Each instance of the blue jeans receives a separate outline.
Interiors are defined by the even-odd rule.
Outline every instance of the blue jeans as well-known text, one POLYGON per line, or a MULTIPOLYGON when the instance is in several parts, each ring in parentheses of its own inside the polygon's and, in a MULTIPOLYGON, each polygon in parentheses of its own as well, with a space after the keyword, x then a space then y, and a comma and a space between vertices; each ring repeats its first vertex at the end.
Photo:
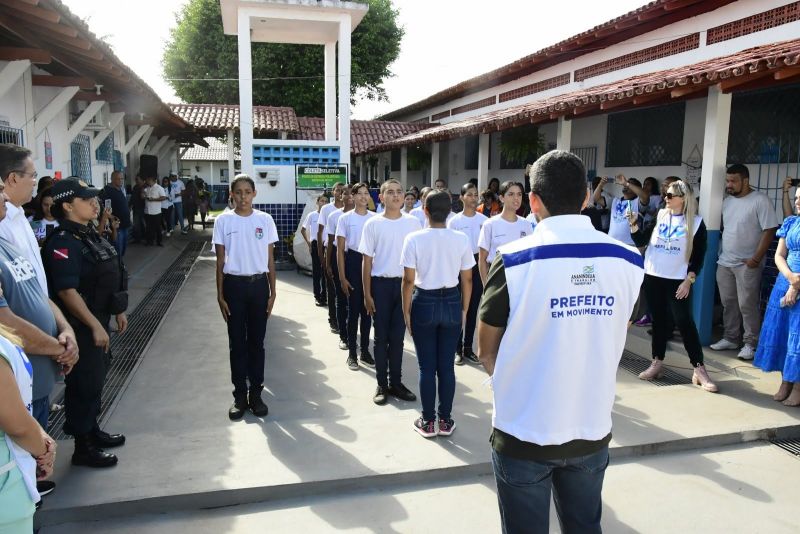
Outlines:
MULTIPOLYGON (((177 224, 179 224, 182 231, 186 229, 186 226, 184 221, 184 217, 183 202, 175 202, 173 205, 174 208, 173 213, 173 217, 177 220, 177 224)), ((171 221, 170 229, 174 228, 176 221, 171 221)))
POLYGON ((49 396, 46 396, 32 401, 32 415, 46 432, 47 432, 50 407, 49 396))
POLYGON ((436 413, 434 408, 437 390, 437 378, 439 400, 438 413, 439 419, 450 419, 455 388, 454 360, 457 343, 460 336, 462 311, 461 296, 458 287, 437 290, 424 290, 416 288, 412 299, 411 314, 411 328, 420 370, 419 385, 423 418, 427 421, 434 420, 436 413))
POLYGON ((124 257, 125 253, 126 253, 129 235, 130 228, 124 228, 126 229, 119 228, 117 231, 117 238, 114 244, 117 253, 120 258, 124 257))
POLYGON ((402 308, 401 283, 402 278, 371 277, 371 291, 373 300, 375 304, 374 325, 375 338, 374 345, 374 355, 376 370, 376 376, 378 385, 384 388, 391 386, 400 386, 402 377, 402 363, 405 327, 402 308))
POLYGON ((565 459, 536 461, 518 459, 492 451, 494 468, 502 526, 504 534, 527 533, 549 533, 549 510, 552 486, 554 500, 562 532, 566 534, 577 533, 600 533, 602 506, 601 494, 605 471, 609 461, 608 446, 597 452, 586 456, 565 459))

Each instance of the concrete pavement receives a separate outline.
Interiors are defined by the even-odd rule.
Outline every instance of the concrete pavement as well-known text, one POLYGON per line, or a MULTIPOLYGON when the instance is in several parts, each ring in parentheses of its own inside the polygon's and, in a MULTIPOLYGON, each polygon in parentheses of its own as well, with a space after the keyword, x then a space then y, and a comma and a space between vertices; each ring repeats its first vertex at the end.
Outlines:
MULTIPOLYGON (((106 430, 126 432, 128 443, 117 451, 121 464, 107 472, 69 466, 72 443, 62 442, 56 474, 59 489, 47 498, 36 519, 42 526, 118 517, 122 526, 127 517, 170 512, 163 530, 141 530, 145 532, 168 531, 171 519, 192 521, 206 513, 199 509, 260 503, 242 514, 258 517, 263 506, 288 519, 305 508, 325 510, 318 531, 377 524, 375 531, 423 531, 427 515, 405 506, 398 492, 407 492, 412 505, 416 494, 422 502, 453 484, 468 502, 489 502, 479 515, 489 531, 498 529, 494 502, 489 450, 491 393, 483 384, 485 374, 476 365, 456 368, 458 384, 453 411, 459 428, 449 439, 424 440, 411 429, 420 405, 392 400, 387 406, 377 407, 370 401, 376 385, 372 369, 348 370, 336 336, 328 332, 325 309, 313 307, 309 278, 292 272, 279 272, 278 299, 267 332, 267 377, 264 398, 271 412, 263 421, 248 414, 243 421, 229 422, 226 411, 232 399, 227 358, 227 338, 215 299, 213 255, 203 253, 106 425, 106 430), (379 523, 367 521, 375 514, 368 498, 376 491, 385 502, 379 523), (358 516, 348 522, 334 504, 337 496, 352 496, 349 513, 358 516)), ((692 386, 655 387, 620 369, 611 454, 615 463, 622 462, 635 471, 642 462, 659 461, 662 454, 689 450, 671 467, 646 478, 646 468, 630 477, 642 483, 620 492, 646 496, 671 480, 682 489, 682 482, 669 473, 689 476, 699 468, 687 462, 703 450, 750 442, 776 435, 799 436, 800 412, 770 400, 780 380, 709 350, 708 366, 723 393, 715 396, 692 386)), ((407 340, 403 382, 416 393, 417 370, 411 341, 407 340)), ((671 350, 666 361, 679 373, 691 375, 687 357, 671 350)), ((649 340, 632 331, 627 349, 649 355, 649 340)), ((799 460, 788 457, 780 472, 800 474, 799 460)), ((608 472, 607 496, 615 491, 616 466, 608 472)), ((781 488, 767 483, 752 486, 771 496, 781 488)), ((666 526, 677 520, 671 512, 664 515, 666 526)), ((477 517, 472 526, 484 525, 477 517)))

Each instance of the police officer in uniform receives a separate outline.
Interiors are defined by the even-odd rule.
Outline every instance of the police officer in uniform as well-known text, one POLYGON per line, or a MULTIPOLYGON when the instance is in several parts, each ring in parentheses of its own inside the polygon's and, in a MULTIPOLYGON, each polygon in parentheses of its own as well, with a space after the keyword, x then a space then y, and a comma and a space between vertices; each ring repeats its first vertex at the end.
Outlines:
POLYGON ((65 381, 65 431, 75 437, 75 448, 71 464, 95 467, 109 467, 117 464, 117 457, 102 450, 124 444, 126 438, 120 434, 109 434, 100 430, 97 420, 101 405, 101 394, 106 376, 109 344, 108 326, 111 316, 115 315, 119 333, 124 332, 127 327, 126 310, 127 306, 126 277, 123 266, 113 246, 98 234, 91 222, 99 215, 98 191, 77 178, 67 178, 56 183, 52 188, 53 203, 52 212, 59 220, 60 226, 46 241, 41 252, 51 298, 60 308, 75 331, 81 358, 65 381))

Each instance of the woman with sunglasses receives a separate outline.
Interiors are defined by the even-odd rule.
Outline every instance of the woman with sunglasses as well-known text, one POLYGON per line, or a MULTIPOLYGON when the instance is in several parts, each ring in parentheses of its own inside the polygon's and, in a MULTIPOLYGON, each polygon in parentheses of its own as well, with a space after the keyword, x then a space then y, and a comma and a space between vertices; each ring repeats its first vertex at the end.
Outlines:
POLYGON ((647 246, 644 259, 645 273, 643 287, 651 309, 653 330, 652 341, 652 362, 650 367, 638 376, 643 380, 652 380, 662 377, 667 342, 676 324, 682 336, 684 345, 694 370, 691 382, 709 392, 717 392, 718 388, 710 379, 703 363, 703 353, 697 329, 692 314, 689 296, 697 275, 702 267, 706 249, 707 231, 704 223, 697 213, 697 203, 690 186, 681 180, 670 185, 666 194, 666 209, 660 210, 652 224, 643 229, 639 227, 638 214, 630 216, 629 221, 632 238, 638 247, 647 246))
MULTIPOLYGON (((762 324, 760 338, 753 365, 766 372, 777 371, 782 372, 782 382, 773 399, 787 406, 800 406, 800 338, 797 334, 800 330, 800 306, 797 302, 800 291, 800 188, 796 188, 794 199, 795 215, 786 218, 777 233, 779 241, 775 256, 775 264, 780 272, 773 287, 762 324)), ((784 183, 784 209, 788 203, 790 183, 784 183)))

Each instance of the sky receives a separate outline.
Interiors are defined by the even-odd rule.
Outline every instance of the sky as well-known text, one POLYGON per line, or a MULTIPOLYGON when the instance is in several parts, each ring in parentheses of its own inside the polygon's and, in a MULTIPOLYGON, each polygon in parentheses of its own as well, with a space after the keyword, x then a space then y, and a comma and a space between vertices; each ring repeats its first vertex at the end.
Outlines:
MULTIPOLYGON (((360 98, 352 109, 353 119, 369 119, 413 103, 455 84, 511 62, 644 5, 647 0, 607 0, 597 3, 580 0, 541 1, 515 0, 392 0, 399 13, 399 22, 405 29, 400 56, 390 68, 395 75, 384 82, 390 102, 375 102, 360 98)), ((77 15, 85 20, 96 36, 105 38, 118 56, 166 102, 181 102, 162 75, 161 62, 163 48, 175 23, 175 15, 188 0, 180 0, 61 0, 77 15)))

